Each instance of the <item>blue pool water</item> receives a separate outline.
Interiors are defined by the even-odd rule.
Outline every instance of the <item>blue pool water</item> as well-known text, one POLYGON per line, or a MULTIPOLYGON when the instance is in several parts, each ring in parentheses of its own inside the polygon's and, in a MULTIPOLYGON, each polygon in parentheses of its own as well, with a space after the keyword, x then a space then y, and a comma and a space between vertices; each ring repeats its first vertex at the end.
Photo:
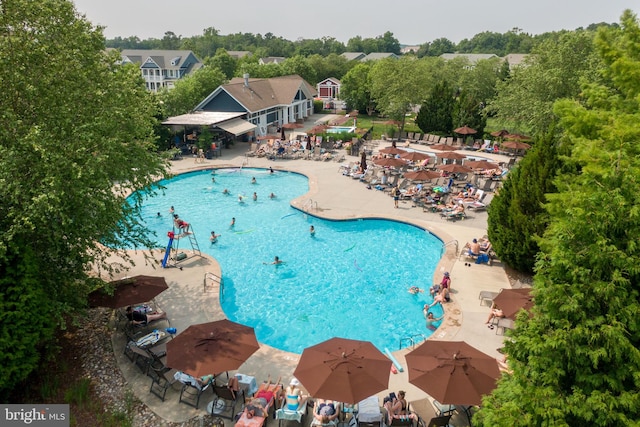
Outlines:
MULTIPOLYGON (((328 221, 310 216, 290 207, 290 200, 308 192, 308 178, 298 174, 278 171, 272 174, 262 169, 219 169, 185 174, 162 182, 164 193, 148 200, 143 209, 143 217, 149 227, 157 233, 159 247, 167 247, 167 231, 173 228, 168 208, 174 206, 177 214, 192 225, 201 250, 216 258, 221 266, 224 283, 223 309, 229 319, 255 328, 259 341, 283 350, 299 353, 305 348, 335 336, 372 341, 379 349, 397 350, 401 339, 416 335, 429 335, 422 312, 423 304, 432 301, 427 289, 433 282, 434 269, 441 256, 442 242, 435 236, 415 226, 384 220, 328 221), (416 295, 408 293, 409 286, 425 287, 427 292, 416 295), (221 235, 216 244, 208 242, 211 230, 221 235), (268 265, 276 256, 285 261, 284 265, 268 265), (310 224, 316 228, 315 238, 309 235, 310 224), (230 229, 231 218, 236 217, 236 225, 230 229), (244 195, 244 203, 238 203, 238 195, 244 195), (258 197, 257 202, 251 199, 255 191, 258 197), (257 184, 250 184, 252 176, 256 178, 257 184), (277 197, 272 200, 268 196, 273 192, 277 197), (222 194, 226 187, 230 195, 222 194)), ((442 314, 442 308, 438 305, 433 308, 436 318, 442 314)), ((179 247, 191 249, 184 238, 179 247)))
POLYGON ((340 126, 332 126, 326 129, 326 133, 338 133, 351 132, 351 133, 355 132, 356 127, 340 126))

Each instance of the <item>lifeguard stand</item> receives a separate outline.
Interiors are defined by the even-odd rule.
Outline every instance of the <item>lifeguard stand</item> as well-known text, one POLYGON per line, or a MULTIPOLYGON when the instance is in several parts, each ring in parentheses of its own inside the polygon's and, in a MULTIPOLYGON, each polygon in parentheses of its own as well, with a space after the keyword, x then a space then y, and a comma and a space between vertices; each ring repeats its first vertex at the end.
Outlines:
POLYGON ((176 266, 180 262, 187 259, 187 254, 180 252, 180 243, 182 239, 187 238, 192 250, 195 255, 201 256, 201 252, 194 232, 190 225, 187 230, 178 229, 178 231, 174 225, 173 230, 173 238, 171 242, 170 253, 168 258, 168 262, 166 266, 176 266))

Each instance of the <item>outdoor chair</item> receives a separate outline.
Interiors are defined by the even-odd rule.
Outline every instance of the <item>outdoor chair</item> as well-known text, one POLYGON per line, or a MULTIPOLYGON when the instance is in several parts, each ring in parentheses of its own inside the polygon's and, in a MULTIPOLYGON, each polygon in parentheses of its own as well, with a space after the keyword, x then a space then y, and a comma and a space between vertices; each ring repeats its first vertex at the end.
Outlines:
POLYGON ((177 381, 174 376, 177 371, 175 369, 171 369, 163 372, 162 374, 153 377, 151 383, 150 392, 158 397, 164 402, 167 390, 173 386, 177 381))
POLYGON ((191 383, 182 383, 182 387, 179 398, 179 403, 184 403, 197 409, 198 409, 201 395, 207 390, 212 388, 212 382, 210 379, 205 385, 200 388, 196 386, 191 383))
POLYGON ((130 341, 126 344, 124 349, 124 353, 135 365, 139 367, 142 372, 148 376, 149 368, 153 360, 152 356, 147 350, 139 348, 135 343, 130 341))
POLYGON ((426 425, 426 427, 448 427, 450 426, 449 422, 452 416, 450 415, 446 415, 444 416, 440 416, 432 418, 426 425))
POLYGON ((243 405, 245 400, 244 391, 241 389, 236 391, 231 389, 226 385, 217 385, 214 380, 212 387, 213 387, 213 392, 216 396, 211 407, 211 414, 223 418, 233 420, 236 414, 236 407, 238 404, 243 405))

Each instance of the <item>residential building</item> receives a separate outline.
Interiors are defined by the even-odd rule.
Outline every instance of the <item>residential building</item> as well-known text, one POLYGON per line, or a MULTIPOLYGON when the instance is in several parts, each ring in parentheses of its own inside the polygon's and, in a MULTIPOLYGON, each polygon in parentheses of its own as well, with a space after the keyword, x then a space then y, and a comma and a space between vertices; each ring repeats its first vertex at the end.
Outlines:
POLYGON ((164 88, 170 89, 174 87, 176 81, 188 75, 203 66, 202 62, 189 50, 156 50, 134 49, 124 49, 121 53, 122 63, 132 63, 138 65, 148 90, 154 92, 164 88))
POLYGON ((366 54, 362 52, 345 52, 341 55, 349 61, 359 61, 366 57, 366 54))
POLYGON ((195 108, 193 113, 170 118, 163 124, 172 125, 209 126, 220 129, 236 136, 245 135, 245 140, 252 140, 256 137, 274 132, 276 128, 291 122, 302 122, 313 113, 313 100, 317 93, 315 88, 298 75, 293 75, 264 79, 252 79, 246 73, 243 78, 234 78, 229 83, 219 86, 199 104, 195 108))
POLYGON ((341 83, 338 79, 331 77, 318 83, 316 86, 318 97, 319 98, 327 100, 331 100, 339 98, 341 83))
POLYGON ((265 58, 260 58, 258 62, 259 62, 260 65, 272 64, 279 64, 285 61, 286 58, 282 57, 263 57, 265 58))

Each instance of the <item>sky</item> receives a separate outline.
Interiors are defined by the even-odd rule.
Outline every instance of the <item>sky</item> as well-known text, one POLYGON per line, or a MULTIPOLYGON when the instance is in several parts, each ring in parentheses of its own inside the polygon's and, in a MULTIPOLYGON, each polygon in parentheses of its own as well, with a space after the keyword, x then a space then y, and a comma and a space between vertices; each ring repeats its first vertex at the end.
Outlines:
POLYGON ((351 37, 374 38, 390 31, 402 45, 418 45, 440 38, 446 38, 455 43, 485 31, 504 33, 516 28, 533 35, 551 31, 570 30, 601 22, 618 23, 623 10, 630 9, 636 14, 640 9, 639 0, 482 0, 341 0, 324 0, 320 2, 284 0, 247 0, 235 1, 211 0, 73 0, 79 13, 84 14, 93 24, 105 27, 104 33, 107 38, 136 36, 141 39, 162 38, 165 32, 170 31, 182 37, 201 35, 205 28, 213 27, 222 35, 238 33, 264 34, 269 33, 287 40, 333 38, 346 44, 351 37))

